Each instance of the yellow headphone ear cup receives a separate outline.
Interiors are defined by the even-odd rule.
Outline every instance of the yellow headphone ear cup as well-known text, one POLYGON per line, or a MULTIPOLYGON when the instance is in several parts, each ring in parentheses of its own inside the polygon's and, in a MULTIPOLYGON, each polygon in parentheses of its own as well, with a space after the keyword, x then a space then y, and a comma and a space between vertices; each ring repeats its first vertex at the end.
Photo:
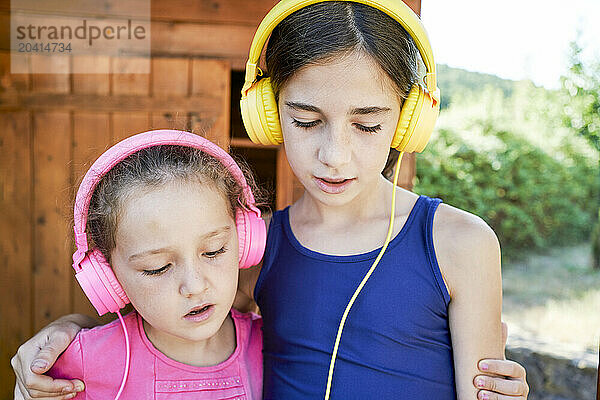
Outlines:
POLYGON ((279 144, 283 143, 283 138, 280 123, 277 104, 271 83, 270 78, 265 78, 258 82, 258 90, 260 91, 262 98, 262 109, 259 115, 264 127, 267 127, 264 131, 265 136, 268 138, 270 144, 279 144))
POLYGON ((424 88, 417 84, 414 84, 407 98, 404 102, 394 137, 391 146, 399 151, 410 152, 421 152, 427 144, 433 130, 439 111, 439 105, 424 88))
POLYGON ((260 80, 247 90, 246 94, 242 96, 240 104, 244 125, 250 138, 254 143, 266 145, 273 144, 279 144, 283 142, 277 106, 273 90, 269 78, 265 78, 260 80))

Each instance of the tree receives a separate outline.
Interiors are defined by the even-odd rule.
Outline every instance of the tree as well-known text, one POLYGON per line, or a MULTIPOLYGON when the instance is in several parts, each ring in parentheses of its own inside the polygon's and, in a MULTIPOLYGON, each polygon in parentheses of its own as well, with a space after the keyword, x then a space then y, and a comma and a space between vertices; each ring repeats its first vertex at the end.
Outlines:
MULTIPOLYGON (((572 42, 570 48, 570 67, 567 75, 561 78, 562 88, 565 95, 564 114, 564 124, 577 134, 585 138, 590 145, 600 156, 600 62, 596 61, 587 64, 582 61, 582 49, 576 42, 572 42)), ((591 236, 592 245, 593 265, 595 269, 600 269, 600 199, 595 199, 599 205, 598 214, 591 236)), ((600 162, 599 160, 598 177, 600 183, 600 162)))

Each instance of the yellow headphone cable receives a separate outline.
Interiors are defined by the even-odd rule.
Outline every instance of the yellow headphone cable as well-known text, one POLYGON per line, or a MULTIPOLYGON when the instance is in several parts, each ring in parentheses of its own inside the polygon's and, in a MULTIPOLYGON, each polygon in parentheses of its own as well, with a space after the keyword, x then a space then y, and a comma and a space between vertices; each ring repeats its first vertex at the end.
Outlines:
POLYGON ((386 238, 382 247, 376 259, 357 288, 347 305, 339 325, 333 350, 330 362, 326 390, 324 400, 329 400, 334 368, 343 329, 350 310, 356 299, 375 269, 382 257, 391 239, 394 225, 396 189, 401 162, 404 152, 401 151, 397 160, 394 174, 391 211, 390 222, 386 238))

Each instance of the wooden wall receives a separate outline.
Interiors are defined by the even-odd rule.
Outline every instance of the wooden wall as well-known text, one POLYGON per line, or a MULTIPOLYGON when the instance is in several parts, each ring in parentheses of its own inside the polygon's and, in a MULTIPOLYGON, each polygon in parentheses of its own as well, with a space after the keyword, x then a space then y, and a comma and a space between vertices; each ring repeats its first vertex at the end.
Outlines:
MULTIPOLYGON (((0 1, 0 260, 0 399, 11 399, 14 380, 9 361, 19 345, 42 327, 64 314, 75 312, 96 315, 73 278, 70 256, 73 250, 71 224, 71 204, 78 181, 94 159, 108 147, 126 136, 152 128, 173 128, 190 130, 206 136, 226 149, 232 146, 252 152, 254 148, 247 139, 232 138, 232 124, 240 125, 236 109, 238 91, 232 89, 232 79, 244 67, 250 42, 257 24, 277 0, 190 0, 152 1, 151 71, 149 75, 127 73, 139 60, 102 57, 76 57, 65 68, 105 63, 113 73, 103 74, 10 74, 9 33, 10 5, 8 0, 0 1)), ((278 207, 291 203, 302 191, 291 172, 282 150, 273 147, 277 181, 276 194, 278 207)), ((127 4, 116 0, 83 0, 100 13, 127 4)), ((410 187, 414 172, 414 157, 403 163, 402 179, 405 187, 410 187)), ((49 0, 43 3, 58 10, 65 2, 49 0)), ((406 1, 418 12, 421 0, 406 1)), ((46 62, 43 57, 31 57, 29 63, 46 62)))

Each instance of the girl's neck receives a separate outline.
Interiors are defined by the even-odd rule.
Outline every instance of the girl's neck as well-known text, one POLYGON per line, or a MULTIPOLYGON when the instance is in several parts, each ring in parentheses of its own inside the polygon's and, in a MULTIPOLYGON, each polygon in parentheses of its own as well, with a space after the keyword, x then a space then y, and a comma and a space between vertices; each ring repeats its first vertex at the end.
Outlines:
POLYGON ((206 340, 198 341, 191 341, 179 338, 162 332, 158 332, 143 319, 144 332, 154 347, 166 356, 178 362, 189 365, 202 367, 218 365, 229 358, 236 348, 236 330, 234 322, 229 314, 222 325, 221 329, 214 335, 206 340))
MULTIPOLYGON (((360 254, 368 252, 381 247, 387 235, 390 219, 393 183, 383 179, 377 196, 372 196, 369 201, 360 204, 360 208, 342 207, 327 208, 316 205, 314 199, 310 198, 307 194, 290 208, 289 217, 290 226, 294 235, 301 245, 313 251, 324 254, 342 256, 360 254)), ((394 227, 392 232, 394 238, 404 225, 418 197, 419 196, 401 188, 396 188, 396 201, 394 227)))

